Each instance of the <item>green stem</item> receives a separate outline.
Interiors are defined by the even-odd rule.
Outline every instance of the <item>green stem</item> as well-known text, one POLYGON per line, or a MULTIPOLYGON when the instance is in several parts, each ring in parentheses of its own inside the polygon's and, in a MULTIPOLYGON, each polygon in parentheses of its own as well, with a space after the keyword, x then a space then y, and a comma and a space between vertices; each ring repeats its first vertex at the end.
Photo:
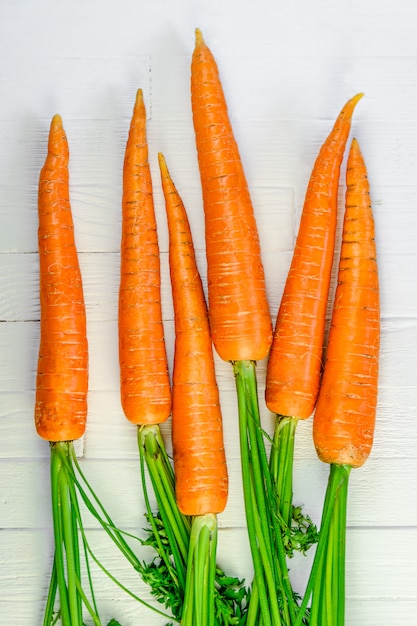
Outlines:
POLYGON ((190 543, 187 567, 187 577, 182 619, 181 624, 185 626, 215 626, 215 603, 214 599, 216 566, 217 536, 218 536, 217 519, 216 514, 206 514, 193 517, 191 528, 190 543))
POLYGON ((138 429, 138 443, 140 455, 145 460, 151 480, 158 506, 174 559, 177 572, 183 588, 185 585, 186 569, 190 532, 190 519, 180 512, 177 505, 175 495, 175 484, 173 471, 165 450, 165 446, 158 426, 143 426, 138 429))
POLYGON ((43 622, 43 626, 51 626, 54 622, 54 610, 56 598, 57 590, 57 579, 56 562, 54 557, 50 581, 45 609, 43 622))
POLYGON ((71 626, 82 626, 81 607, 80 598, 78 593, 79 567, 78 569, 79 560, 77 556, 78 545, 77 534, 77 528, 74 524, 74 518, 71 503, 71 498, 68 487, 68 478, 64 469, 58 476, 60 495, 62 530, 66 562, 66 567, 68 594, 68 603, 71 620, 71 626))
POLYGON ((286 563, 278 517, 275 513, 276 503, 260 420, 255 366, 255 361, 238 361, 233 363, 237 392, 239 415, 239 426, 243 490, 249 540, 254 568, 256 589, 256 595, 250 600, 256 605, 259 601, 260 613, 264 626, 275 626, 291 624, 291 616, 295 610, 293 605, 294 601, 286 563))
POLYGON ((325 618, 333 626, 343 626, 343 618, 337 617, 337 606, 335 610, 333 604, 330 610, 334 612, 324 617, 327 613, 326 600, 328 603, 329 588, 331 588, 331 583, 326 575, 326 563, 333 572, 334 562, 332 558, 332 549, 329 545, 336 546, 336 562, 338 573, 338 593, 339 599, 343 594, 342 611, 344 615, 344 585, 345 551, 346 509, 348 484, 351 467, 346 465, 339 465, 331 464, 323 508, 319 539, 309 578, 302 603, 299 610, 294 626, 301 626, 311 594, 312 598, 310 618, 310 626, 323 626, 325 618), (335 529, 334 516, 342 518, 335 529), (328 556, 331 562, 328 564, 328 556))
POLYGON ((60 476, 63 470, 60 455, 56 452, 59 452, 58 444, 51 445, 51 488, 52 510, 55 549, 54 562, 54 566, 56 570, 57 582, 59 597, 62 626, 71 626, 71 616, 66 579, 63 534, 62 507, 61 500, 62 496, 60 488, 60 476))
POLYGON ((44 620, 44 626, 53 625, 53 605, 57 587, 59 595, 61 622, 62 626, 83 626, 82 611, 83 605, 90 615, 95 626, 102 626, 95 602, 88 554, 107 576, 130 596, 151 610, 168 619, 173 618, 144 601, 121 584, 102 564, 89 547, 83 526, 77 495, 79 494, 87 509, 101 525, 112 540, 137 571, 140 566, 140 561, 123 536, 127 535, 139 541, 138 538, 122 531, 115 526, 83 474, 78 464, 72 442, 53 442, 51 446, 51 493, 55 551, 54 563, 44 620), (88 598, 81 581, 81 558, 79 536, 79 530, 81 535, 84 557, 92 602, 88 598))
POLYGON ((292 519, 293 485, 293 471, 294 449, 295 433, 298 422, 295 418, 277 415, 276 420, 273 439, 270 456, 270 471, 276 490, 278 501, 278 509, 281 517, 285 525, 291 529, 292 519))

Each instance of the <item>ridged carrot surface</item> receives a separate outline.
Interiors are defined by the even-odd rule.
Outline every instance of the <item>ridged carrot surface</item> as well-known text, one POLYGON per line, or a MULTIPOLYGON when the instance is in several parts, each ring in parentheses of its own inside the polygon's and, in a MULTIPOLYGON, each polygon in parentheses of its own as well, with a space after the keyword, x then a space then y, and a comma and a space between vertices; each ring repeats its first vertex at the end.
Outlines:
POLYGON ((272 327, 266 294, 264 274, 260 250, 259 238, 250 195, 237 144, 232 129, 215 59, 203 39, 201 32, 196 29, 196 42, 191 65, 191 89, 193 118, 204 204, 206 244, 209 312, 213 342, 220 357, 226 361, 247 360, 260 360, 268 354, 272 338, 272 327))
POLYGON ((170 415, 171 395, 162 317, 160 287, 160 260, 151 175, 148 159, 148 149, 146 131, 146 112, 141 89, 138 89, 127 141, 123 170, 121 263, 119 297, 119 349, 121 401, 124 412, 128 420, 136 424, 156 424, 164 422, 170 415))
POLYGON ((376 416, 380 325, 380 306, 374 223, 370 199, 369 186, 365 164, 357 141, 353 139, 347 165, 347 175, 346 207, 337 284, 323 377, 314 418, 313 431, 314 441, 319 458, 324 462, 359 467, 365 462, 371 450, 376 416))
POLYGON ((228 493, 228 479, 223 438, 222 419, 219 396, 215 373, 212 344, 205 298, 195 258, 193 243, 186 210, 169 174, 164 158, 160 153, 159 160, 163 190, 165 198, 169 233, 169 255, 175 322, 175 341, 172 398, 172 433, 177 504, 183 514, 194 516, 222 512, 226 504, 228 493))
POLYGON ((70 441, 80 438, 85 430, 87 411, 88 369, 88 347, 86 333, 86 317, 81 276, 74 236, 74 229, 69 197, 68 144, 61 118, 57 113, 51 121, 47 156, 39 178, 38 206, 39 222, 38 237, 40 280, 40 343, 36 383, 35 424, 37 432, 42 438, 52 442, 70 441))
POLYGON ((306 194, 299 229, 292 260, 283 293, 274 331, 274 336, 267 367, 266 390, 266 403, 271 412, 300 419, 307 419, 313 412, 318 393, 322 368, 322 358, 326 312, 334 253, 337 218, 337 204, 340 169, 350 128, 353 111, 362 94, 358 94, 347 102, 340 113, 331 131, 321 148, 313 167, 306 194))

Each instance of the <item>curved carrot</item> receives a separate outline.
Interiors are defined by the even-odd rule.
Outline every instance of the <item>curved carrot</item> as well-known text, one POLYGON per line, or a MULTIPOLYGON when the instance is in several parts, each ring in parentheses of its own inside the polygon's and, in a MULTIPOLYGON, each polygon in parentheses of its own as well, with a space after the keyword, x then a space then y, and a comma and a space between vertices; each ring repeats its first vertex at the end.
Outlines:
POLYGON ((160 259, 153 199, 151 175, 148 160, 148 150, 146 134, 146 112, 141 88, 136 97, 125 154, 123 173, 121 264, 119 299, 119 348, 121 399, 123 409, 127 419, 136 424, 159 424, 170 416, 171 396, 162 318, 160 290, 160 259))
POLYGON ((222 420, 218 390, 215 375, 213 352, 206 305, 200 276, 196 264, 191 233, 185 208, 169 174, 163 155, 159 154, 161 177, 167 212, 169 235, 169 255, 175 322, 175 343, 172 398, 172 432, 177 501, 180 509, 184 514, 192 516, 222 512, 226 504, 228 492, 228 480, 223 439, 222 420))
POLYGON ((337 286, 336 290, 324 372, 313 424, 314 442, 320 459, 328 463, 345 464, 355 467, 361 466, 368 457, 372 445, 376 411, 380 320, 379 292, 373 215, 369 198, 369 186, 364 162, 357 141, 353 139, 347 166, 346 209, 337 286))
POLYGON ((205 218, 209 312, 212 336, 215 347, 221 358, 227 361, 248 360, 260 360, 268 354, 272 338, 272 327, 266 294, 264 274, 260 251, 259 239, 251 200, 239 152, 230 122, 216 63, 211 52, 204 42, 201 32, 196 29, 196 43, 191 64, 191 83, 192 109, 202 188, 205 218))
POLYGON ((69 196, 69 178, 68 167, 69 153, 66 135, 60 117, 57 113, 51 121, 47 156, 40 174, 38 200, 39 225, 38 236, 40 275, 40 343, 36 385, 35 424, 37 432, 41 437, 51 442, 70 441, 80 438, 85 430, 87 411, 88 369, 88 347, 86 333, 86 317, 81 275, 78 261, 69 196))
POLYGON ((294 252, 275 325, 274 336, 267 367, 266 388, 266 404, 271 412, 304 420, 312 414, 316 402, 320 381, 326 312, 334 251, 337 214, 337 202, 340 168, 350 128, 353 111, 362 94, 357 94, 346 103, 339 115, 333 128, 324 143, 315 162, 308 186, 294 252))

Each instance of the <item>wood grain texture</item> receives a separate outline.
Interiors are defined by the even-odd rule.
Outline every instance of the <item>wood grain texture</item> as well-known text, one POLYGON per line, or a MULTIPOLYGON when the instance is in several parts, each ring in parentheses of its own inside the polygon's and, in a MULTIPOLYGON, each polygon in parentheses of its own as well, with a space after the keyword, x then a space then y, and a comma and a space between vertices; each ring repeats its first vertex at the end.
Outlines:
MULTIPOLYGON (((168 244, 165 214, 156 154, 163 151, 188 211, 200 271, 206 288, 202 202, 191 116, 189 72, 195 27, 200 27, 217 58, 258 221, 271 313, 275 317, 286 276, 309 175, 318 150, 344 100, 360 90, 366 93, 355 113, 352 130, 359 139, 368 168, 375 217, 381 286, 382 327, 380 389, 374 447, 367 465, 351 474, 348 505, 346 626, 389 626, 414 623, 417 610, 417 504, 413 489, 417 465, 417 423, 417 293, 416 268, 417 196, 417 5, 411 0, 321 0, 317 3, 263 0, 199 1, 185 0, 171 9, 170 3, 160 0, 141 6, 134 0, 105 1, 2 0, 0 7, 0 55, 3 60, 0 76, 0 482, 0 608, 3 622, 11 626, 31 626, 41 622, 52 552, 48 445, 37 437, 33 422, 35 375, 39 336, 37 233, 37 182, 45 154, 50 119, 57 111, 62 115, 70 147, 70 185, 76 237, 84 283, 90 350, 90 387, 87 431, 80 447, 81 464, 116 520, 139 534, 144 524, 135 428, 124 419, 120 405, 117 330, 122 161, 136 88, 144 89, 148 115, 148 140, 161 254, 163 312, 170 368, 173 355, 173 317, 167 256, 168 244)), ((252 578, 240 480, 236 398, 231 367, 215 358, 224 419, 225 441, 230 477, 230 500, 220 519, 219 561, 231 574, 252 578)), ((311 420, 298 427, 295 460, 295 498, 318 523, 329 469, 317 460, 311 441, 311 420)), ((158 626, 166 622, 127 599, 99 575, 97 588, 104 621, 114 615, 126 626, 141 623, 158 626)), ((272 433, 273 419, 262 402, 266 362, 257 364, 264 430, 272 433)), ((109 553, 109 562, 148 600, 148 590, 109 553)), ((297 559, 290 563, 296 586, 302 591, 308 571, 305 561, 297 559)), ((100 551, 107 545, 95 522, 87 520, 88 533, 100 551)), ((170 452, 170 421, 161 428, 170 452)), ((343 165, 340 204, 344 200, 343 165)))

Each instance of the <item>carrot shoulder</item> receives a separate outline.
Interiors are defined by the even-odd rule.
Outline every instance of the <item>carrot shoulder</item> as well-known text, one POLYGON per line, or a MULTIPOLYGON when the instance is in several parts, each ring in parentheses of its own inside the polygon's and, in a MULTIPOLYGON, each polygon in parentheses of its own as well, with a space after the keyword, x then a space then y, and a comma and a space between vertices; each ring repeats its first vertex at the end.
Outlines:
POLYGON ((261 259, 259 238, 249 191, 238 148, 228 115, 227 106, 214 57, 202 38, 201 32, 196 29, 196 42, 191 65, 191 88, 193 119, 201 180, 205 219, 209 312, 213 342, 220 357, 227 361, 246 360, 259 360, 267 356, 272 338, 272 328, 265 286, 264 271, 261 259))
POLYGON ((169 234, 169 257, 175 321, 175 342, 172 399, 172 432, 177 503, 182 513, 193 516, 222 512, 227 502, 228 482, 223 437, 221 409, 215 374, 212 345, 206 304, 201 280, 196 263, 191 233, 185 208, 168 172, 164 158, 160 153, 159 158, 162 183, 166 204, 169 234))
POLYGON ((325 462, 356 467, 361 466, 367 458, 372 446, 376 412, 380 324, 379 290, 374 225, 366 169, 357 140, 353 140, 347 164, 347 179, 346 206, 338 278, 323 378, 314 419, 313 431, 314 441, 319 458, 325 462))
POLYGON ((337 204, 340 169, 350 128, 353 111, 362 94, 358 94, 347 102, 341 111, 331 131, 321 148, 313 167, 307 190, 294 252, 277 317, 267 369, 266 390, 266 402, 269 409, 276 414, 305 419, 312 414, 316 401, 320 382, 326 313, 334 252, 337 217, 337 204))
POLYGON ((146 113, 142 92, 139 88, 136 97, 125 154, 123 174, 121 265, 119 296, 119 349, 121 400, 126 417, 134 424, 160 424, 170 416, 171 396, 162 318, 160 287, 160 261, 151 176, 148 160, 148 149, 146 133, 146 113))
POLYGON ((36 386, 35 419, 36 430, 41 437, 51 442, 68 441, 80 438, 85 430, 87 411, 88 367, 88 349, 86 333, 86 318, 82 282, 74 236, 74 230, 69 195, 69 174, 68 170, 69 152, 66 135, 60 117, 57 113, 51 121, 47 156, 40 174, 38 198, 38 210, 39 220, 38 237, 40 280, 40 342, 36 386))

